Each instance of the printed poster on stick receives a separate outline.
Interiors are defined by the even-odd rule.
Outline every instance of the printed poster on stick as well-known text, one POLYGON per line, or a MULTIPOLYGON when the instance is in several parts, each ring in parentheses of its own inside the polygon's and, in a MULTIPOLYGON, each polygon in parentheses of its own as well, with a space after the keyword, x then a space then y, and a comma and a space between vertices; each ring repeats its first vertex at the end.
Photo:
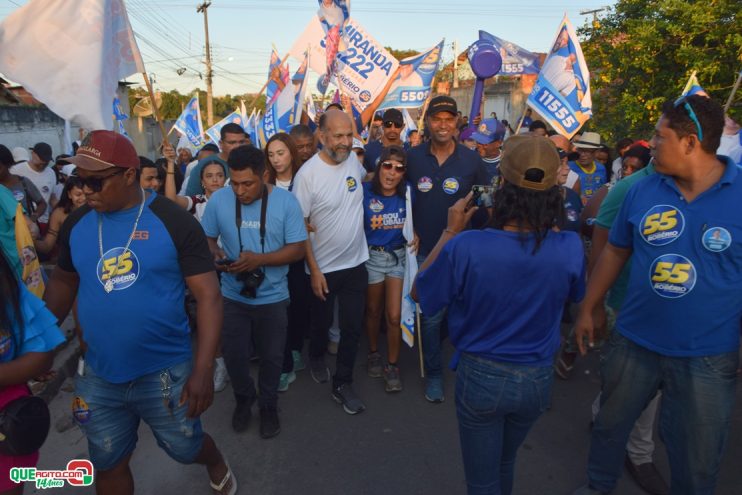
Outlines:
MULTIPOLYGON (((358 110, 363 111, 382 92, 388 81, 396 72, 399 62, 356 21, 351 17, 345 28, 344 35, 337 58, 337 77, 334 83, 340 84, 343 94, 349 96, 358 110)), ((310 67, 316 74, 324 74, 326 70, 325 58, 325 35, 319 20, 315 17, 310 22, 305 30, 291 48, 290 54, 298 60, 303 60, 307 47, 310 47, 310 67)))

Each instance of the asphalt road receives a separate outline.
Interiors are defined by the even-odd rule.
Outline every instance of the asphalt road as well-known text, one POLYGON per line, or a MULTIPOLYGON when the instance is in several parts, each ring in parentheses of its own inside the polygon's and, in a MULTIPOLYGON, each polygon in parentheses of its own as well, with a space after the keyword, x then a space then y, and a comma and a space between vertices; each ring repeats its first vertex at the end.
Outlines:
MULTIPOLYGON (((248 432, 237 435, 232 432, 230 422, 234 401, 229 387, 217 395, 214 404, 203 416, 204 425, 227 457, 237 477, 241 494, 385 494, 453 495, 466 493, 459 447, 453 395, 453 372, 446 375, 446 403, 433 406, 423 398, 423 383, 418 374, 416 350, 405 349, 401 359, 404 391, 392 395, 384 392, 382 380, 368 378, 365 367, 365 349, 361 349, 357 363, 355 388, 367 405, 367 410, 358 416, 349 416, 331 399, 329 385, 317 385, 306 370, 298 373, 298 378, 280 398, 282 430, 279 436, 265 441, 258 436, 257 413, 248 432)), ((567 495, 583 482, 589 441, 590 406, 599 388, 596 354, 579 361, 571 381, 555 381, 552 408, 539 419, 519 452, 514 493, 523 495, 544 494, 567 495)), ((139 430, 139 444, 131 462, 138 494, 178 495, 210 493, 205 469, 199 466, 183 466, 171 460, 159 449, 145 424, 139 430)), ((74 426, 61 434, 53 428, 41 453, 40 468, 61 469, 69 459, 86 457, 86 441, 78 428, 74 426)), ((738 401, 730 438, 716 494, 731 495, 742 493, 742 475, 737 462, 742 456, 742 401, 738 401)), ((51 404, 53 422, 70 416, 72 394, 68 385, 60 391, 51 404)), ((614 493, 618 495, 644 494, 625 473, 614 493)), ((659 440, 655 460, 667 478, 669 471, 664 450, 659 440)), ((68 486, 50 493, 90 494, 93 488, 73 488, 68 486)), ((30 485, 24 493, 38 493, 30 485)))

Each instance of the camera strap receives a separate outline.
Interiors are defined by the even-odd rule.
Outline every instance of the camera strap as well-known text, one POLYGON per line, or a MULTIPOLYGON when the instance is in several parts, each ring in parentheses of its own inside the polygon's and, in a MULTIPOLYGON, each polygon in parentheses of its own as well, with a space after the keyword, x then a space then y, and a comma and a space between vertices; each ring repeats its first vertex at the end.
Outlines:
MULTIPOLYGON (((261 198, 261 202, 260 225, 259 230, 260 236, 261 252, 264 253, 265 235, 266 231, 265 227, 267 210, 268 194, 267 186, 264 183, 261 198)), ((242 205, 235 194, 235 216, 239 242, 239 253, 243 252, 243 245, 241 237, 242 213, 242 205)))

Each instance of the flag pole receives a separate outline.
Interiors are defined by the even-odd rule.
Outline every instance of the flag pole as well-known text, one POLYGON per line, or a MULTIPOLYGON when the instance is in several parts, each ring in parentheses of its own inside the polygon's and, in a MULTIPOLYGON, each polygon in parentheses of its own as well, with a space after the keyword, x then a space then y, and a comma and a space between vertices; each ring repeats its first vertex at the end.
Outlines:
POLYGON ((735 82, 732 90, 724 106, 724 113, 727 113, 731 105, 734 100, 734 97, 742 81, 742 70, 740 70, 737 78, 735 82))
POLYGON ((145 70, 142 74, 149 93, 152 105, 153 111, 153 115, 155 119, 159 126, 162 135, 163 143, 167 141, 167 135, 170 134, 166 132, 164 125, 160 118, 154 92, 148 75, 145 70))
POLYGON ((424 360, 423 358, 421 324, 420 319, 421 317, 419 304, 416 303, 415 308, 415 318, 416 332, 415 332, 418 337, 418 348, 419 358, 420 374, 421 378, 425 378, 424 360))

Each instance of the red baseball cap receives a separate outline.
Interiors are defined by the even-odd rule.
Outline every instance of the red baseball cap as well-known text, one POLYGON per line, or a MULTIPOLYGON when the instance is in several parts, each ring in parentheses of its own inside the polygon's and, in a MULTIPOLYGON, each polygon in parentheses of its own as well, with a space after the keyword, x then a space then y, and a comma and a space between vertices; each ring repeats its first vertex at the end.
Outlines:
POLYGON ((84 170, 100 171, 115 167, 139 169, 140 165, 139 157, 134 147, 128 138, 116 132, 104 130, 95 130, 86 135, 77 151, 76 155, 65 160, 84 170))

